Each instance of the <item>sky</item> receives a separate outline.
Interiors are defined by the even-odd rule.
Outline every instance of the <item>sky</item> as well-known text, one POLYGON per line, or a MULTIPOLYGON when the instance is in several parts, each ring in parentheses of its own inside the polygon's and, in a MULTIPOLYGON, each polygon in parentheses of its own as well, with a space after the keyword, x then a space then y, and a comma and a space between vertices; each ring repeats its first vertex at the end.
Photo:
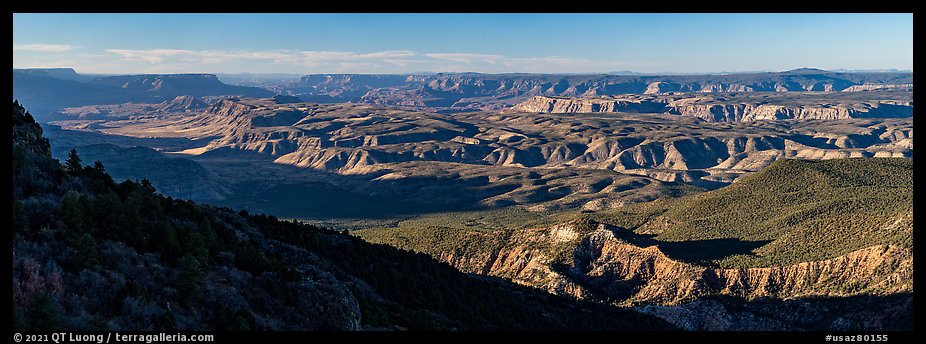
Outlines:
POLYGON ((913 70, 913 14, 430 14, 49 14, 17 13, 13 15, 13 68, 70 67, 81 73, 125 74, 142 73, 408 73, 420 72, 547 73, 601 73, 621 71, 648 73, 708 73, 758 71, 780 71, 806 67, 826 69, 872 70, 879 69, 913 70))

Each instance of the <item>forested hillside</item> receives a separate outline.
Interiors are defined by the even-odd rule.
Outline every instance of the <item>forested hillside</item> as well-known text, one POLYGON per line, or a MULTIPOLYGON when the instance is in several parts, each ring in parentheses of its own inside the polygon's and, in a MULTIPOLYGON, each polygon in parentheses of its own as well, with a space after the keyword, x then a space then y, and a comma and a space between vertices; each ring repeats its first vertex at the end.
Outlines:
POLYGON ((706 193, 686 197, 636 205, 597 216, 603 222, 631 230, 637 234, 650 237, 669 254, 675 253, 681 259, 709 265, 733 267, 775 266, 831 258, 873 245, 892 244, 908 247, 912 246, 913 160, 904 158, 854 158, 826 160, 779 160, 764 170, 742 178, 730 186, 706 193), (714 251, 738 252, 738 254, 720 255, 715 253, 699 254, 704 249, 686 242, 718 242, 729 240, 733 246, 724 248, 714 245, 714 251))
POLYGON ((627 310, 552 296, 541 291, 489 278, 471 277, 422 254, 365 242, 349 235, 264 215, 253 215, 162 196, 146 180, 115 183, 100 162, 87 166, 74 151, 63 165, 51 157, 49 145, 31 115, 13 101, 13 200, 12 213, 13 259, 13 329, 40 330, 306 330, 417 329, 494 330, 621 330, 674 329, 661 319, 627 310))
POLYGON ((562 215, 560 224, 513 228, 450 227, 423 222, 403 221, 397 227, 364 229, 358 234, 371 242, 390 244, 400 248, 423 251, 464 271, 501 277, 527 285, 542 287, 555 294, 624 305, 679 306, 661 315, 683 328, 699 328, 680 318, 698 318, 716 313, 708 307, 691 316, 692 303, 718 296, 734 296, 745 310, 757 299, 768 298, 779 301, 800 299, 809 303, 802 312, 774 312, 769 317, 790 325, 779 327, 758 323, 720 326, 729 329, 822 328, 834 329, 845 328, 841 320, 817 316, 833 303, 878 314, 885 322, 860 325, 851 328, 909 328, 912 311, 913 269, 913 160, 901 158, 857 158, 826 160, 780 160, 725 187, 698 194, 627 205, 614 210, 578 214, 572 219, 562 215), (802 323, 793 322, 794 318, 812 319, 802 323))

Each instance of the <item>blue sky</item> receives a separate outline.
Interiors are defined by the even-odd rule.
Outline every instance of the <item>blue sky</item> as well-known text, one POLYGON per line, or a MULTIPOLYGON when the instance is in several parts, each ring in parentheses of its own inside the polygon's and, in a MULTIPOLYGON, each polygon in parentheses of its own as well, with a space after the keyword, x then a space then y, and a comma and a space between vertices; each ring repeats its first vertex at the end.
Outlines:
POLYGON ((913 69, 913 33, 912 14, 13 14, 13 68, 72 67, 83 73, 169 73, 192 72, 221 73, 361 73, 454 72, 470 71, 492 73, 517 72, 558 73, 582 73, 619 71, 696 73, 700 72, 777 71, 806 67, 829 69, 913 69))

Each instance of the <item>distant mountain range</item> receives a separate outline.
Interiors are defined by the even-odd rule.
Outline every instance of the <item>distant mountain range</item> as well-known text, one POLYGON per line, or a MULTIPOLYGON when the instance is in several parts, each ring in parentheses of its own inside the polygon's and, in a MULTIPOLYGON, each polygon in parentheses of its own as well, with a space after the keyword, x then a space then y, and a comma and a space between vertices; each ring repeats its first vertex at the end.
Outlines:
POLYGON ((678 92, 703 93, 754 92, 824 92, 857 91, 880 88, 912 87, 912 73, 896 72, 870 73, 844 73, 805 68, 785 72, 715 75, 675 75, 609 74, 587 75, 444 73, 423 75, 316 74, 303 76, 300 80, 281 87, 280 92, 299 96, 303 99, 318 102, 352 102, 390 106, 428 108, 455 110, 500 110, 535 96, 582 97, 628 94, 656 94, 678 92))
POLYGON ((130 102, 139 103, 156 103, 170 100, 182 95, 190 95, 199 97, 232 95, 265 97, 272 96, 273 92, 260 88, 228 85, 220 81, 214 74, 166 74, 95 76, 80 74, 69 68, 55 68, 53 69, 13 69, 13 98, 25 104, 29 105, 37 119, 42 120, 47 119, 52 112, 64 107, 98 104, 114 104, 130 102))
POLYGON ((521 73, 499 74, 463 73, 403 74, 314 74, 298 77, 286 74, 168 74, 107 76, 91 76, 77 73, 69 68, 51 69, 14 69, 14 97, 33 108, 38 119, 42 120, 60 108, 96 104, 115 104, 129 102, 157 103, 182 95, 267 97, 277 94, 298 96, 305 101, 324 103, 348 102, 443 111, 501 110, 536 96, 583 97, 631 94, 762 92, 827 92, 860 91, 887 88, 912 88, 913 79, 912 72, 892 71, 848 72, 804 68, 781 72, 765 72, 705 75, 655 75, 630 72, 618 72, 607 74, 533 74, 521 73), (37 99, 44 100, 40 104, 30 105, 37 99))
MULTIPOLYGON (((692 72, 688 73, 682 72, 646 72, 624 71, 617 71, 604 73, 611 75, 652 75, 656 76, 677 75, 722 75, 745 74, 776 73, 776 71, 766 69, 764 70, 741 71, 729 72, 731 71, 710 72, 692 72)), ((828 70, 816 68, 800 68, 792 70, 780 71, 780 73, 789 73, 802 71, 845 73, 912 73, 912 70, 884 69, 834 69, 828 70)))

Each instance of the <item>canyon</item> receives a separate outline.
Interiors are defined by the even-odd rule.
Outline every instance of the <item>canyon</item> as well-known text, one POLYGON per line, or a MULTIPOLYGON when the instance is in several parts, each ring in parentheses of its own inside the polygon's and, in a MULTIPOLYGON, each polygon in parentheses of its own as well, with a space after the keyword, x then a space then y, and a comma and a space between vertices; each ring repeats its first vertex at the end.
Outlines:
POLYGON ((834 328, 823 319, 797 324, 795 319, 820 310, 826 300, 874 308, 865 297, 880 296, 896 298, 883 312, 886 317, 902 317, 912 304, 913 242, 912 188, 912 162, 902 158, 876 158, 872 159, 844 159, 806 163, 795 160, 782 160, 725 188, 679 198, 639 204, 579 217, 556 224, 495 229, 484 227, 457 228, 404 222, 394 226, 360 230, 358 235, 370 241, 426 253, 463 271, 500 277, 565 296, 633 307, 661 317, 683 328, 779 330, 818 326, 834 328), (748 306, 753 302, 764 303, 771 299, 805 303, 803 310, 765 311, 761 321, 739 319, 752 325, 728 319, 751 315, 748 306), (819 174, 815 177, 789 185, 794 175, 819 174), (879 180, 881 173, 891 174, 893 181, 879 180), (712 323, 699 317, 729 318, 712 323), (794 196, 797 189, 806 190, 806 195, 794 196))
POLYGON ((866 94, 862 97, 853 97, 840 95, 807 93, 770 96, 745 93, 724 94, 720 96, 683 94, 663 96, 624 96, 564 98, 537 96, 511 107, 507 112, 548 113, 600 113, 614 112, 637 113, 658 113, 691 117, 710 122, 732 122, 766 120, 811 119, 893 118, 911 117, 913 113, 913 101, 910 93, 901 91, 895 92, 886 91, 866 94))
MULTIPOLYGON (((117 145, 147 145, 167 157, 194 161, 233 184, 251 185, 256 179, 279 184, 319 183, 360 194, 379 195, 413 203, 431 203, 463 208, 526 205, 539 209, 579 209, 598 210, 692 191, 691 187, 713 189, 733 182, 737 177, 761 169, 781 158, 829 159, 855 157, 912 157, 912 118, 862 118, 767 121, 709 122, 688 116, 622 113, 566 114, 469 112, 452 115, 365 105, 294 102, 279 98, 225 98, 203 109, 176 108, 188 98, 157 104, 65 109, 61 115, 68 119, 52 122, 66 130, 50 130, 49 135, 64 144, 75 140, 55 135, 83 135, 83 142, 96 140, 117 145), (447 194, 447 190, 461 187, 471 191, 463 195, 447 194), (442 181, 438 186, 422 187, 429 179, 442 181)), ((118 159, 131 160, 132 154, 108 154, 103 161, 118 167, 118 159)))
POLYGON ((72 148, 88 162, 100 160, 116 181, 144 178, 163 195, 347 230, 353 238, 416 252, 478 278, 498 278, 567 298, 632 309, 688 330, 904 329, 912 308, 912 195, 913 109, 912 73, 842 73, 804 69, 777 73, 718 75, 563 75, 447 73, 412 75, 307 75, 298 80, 234 78, 235 86, 209 75, 87 76, 68 70, 14 71, 14 95, 41 96, 29 87, 54 84, 66 96, 39 109, 53 157, 64 161, 72 148), (836 308, 845 312, 831 316, 824 310, 836 308))
POLYGON ((912 73, 894 72, 868 73, 845 73, 806 68, 782 72, 705 75, 628 75, 606 74, 584 75, 449 73, 393 75, 334 74, 307 75, 296 81, 284 82, 274 89, 279 93, 294 95, 316 102, 351 102, 377 105, 445 111, 502 110, 535 96, 562 97, 588 97, 633 94, 697 93, 704 94, 739 92, 772 93, 811 92, 851 92, 886 89, 912 89, 912 73))

